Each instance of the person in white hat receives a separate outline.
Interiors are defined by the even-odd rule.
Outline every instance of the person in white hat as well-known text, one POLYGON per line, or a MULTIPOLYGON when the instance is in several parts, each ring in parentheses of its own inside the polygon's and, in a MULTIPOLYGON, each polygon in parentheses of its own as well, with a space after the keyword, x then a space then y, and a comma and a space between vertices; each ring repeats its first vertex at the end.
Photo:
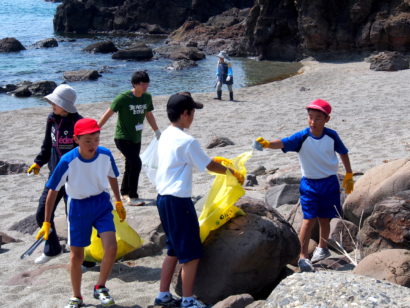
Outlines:
POLYGON ((233 95, 233 91, 232 87, 233 83, 233 74, 231 62, 229 60, 228 56, 227 56, 225 51, 220 51, 218 55, 216 56, 219 58, 217 66, 216 77, 217 75, 217 81, 216 85, 217 89, 217 96, 215 99, 221 100, 222 98, 222 85, 225 84, 227 85, 229 91, 230 101, 234 101, 233 95))
MULTIPOLYGON (((78 145, 73 140, 74 126, 77 121, 83 117, 78 114, 75 104, 77 96, 76 91, 68 85, 62 84, 55 88, 53 92, 43 98, 52 106, 52 112, 48 115, 46 125, 45 134, 40 152, 34 160, 34 163, 28 168, 27 173, 30 174, 38 175, 42 166, 47 164, 51 175, 63 155, 78 145)), ((55 209, 60 200, 63 198, 66 204, 67 196, 64 187, 59 192, 57 196, 52 214, 51 223, 51 232, 48 238, 45 242, 43 253, 33 261, 37 264, 42 264, 47 262, 61 253, 62 251, 53 221, 55 209)), ((41 227, 44 220, 46 199, 49 189, 45 186, 40 197, 36 215, 36 219, 39 227, 41 227)))

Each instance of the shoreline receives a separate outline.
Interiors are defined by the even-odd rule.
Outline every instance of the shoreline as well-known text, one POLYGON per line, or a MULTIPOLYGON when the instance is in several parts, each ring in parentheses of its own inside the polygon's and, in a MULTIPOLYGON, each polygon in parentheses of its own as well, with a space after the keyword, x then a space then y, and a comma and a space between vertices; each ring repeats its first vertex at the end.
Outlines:
MULTIPOLYGON (((410 70, 394 72, 378 72, 369 70, 369 64, 363 61, 341 63, 304 61, 303 73, 280 81, 234 90, 236 102, 227 101, 227 87, 223 87, 223 101, 213 100, 215 93, 193 93, 194 99, 204 104, 204 108, 196 112, 192 128, 188 131, 198 140, 209 156, 222 156, 231 158, 251 149, 251 144, 256 137, 262 136, 269 139, 281 138, 307 127, 305 106, 314 99, 321 98, 329 101, 333 108, 328 127, 336 130, 347 147, 354 172, 363 172, 386 161, 410 156, 410 123, 408 119, 410 108, 406 98, 410 92, 410 70), (235 145, 219 148, 205 149, 213 137, 229 137, 235 145)), ((25 307, 41 302, 44 307, 59 307, 64 306, 71 295, 69 276, 65 268, 68 261, 68 254, 64 254, 44 265, 38 267, 32 263, 41 252, 39 248, 31 257, 21 261, 18 256, 34 242, 34 235, 8 230, 12 225, 35 213, 40 194, 48 175, 48 168, 43 168, 39 177, 16 174, 0 176, 0 182, 3 192, 0 196, 1 221, 1 231, 21 241, 17 243, 3 244, 1 250, 0 290, 4 305, 16 307, 25 307)), ((44 134, 45 122, 51 107, 37 107, 0 112, 0 143, 0 160, 24 162, 30 164, 39 151, 44 134)), ((159 274, 163 256, 159 255, 135 260, 116 263, 107 285, 120 307, 145 307, 152 304, 159 287, 159 274)), ((247 170, 251 171, 262 164, 267 170, 278 168, 282 172, 299 172, 298 155, 266 150, 262 152, 255 152, 247 165, 247 170)), ((115 119, 111 119, 105 125, 101 135, 101 145, 111 149, 121 174, 125 163, 113 141, 115 119)), ((165 107, 168 96, 153 96, 154 113, 161 131, 168 125, 165 107)), ((208 191, 213 176, 195 171, 193 177, 193 196, 203 195, 208 191)), ((80 114, 87 117, 100 118, 110 102, 77 104, 80 114)), ((98 302, 91 297, 91 291, 98 272, 92 269, 83 274, 83 290, 86 304, 92 307, 98 302)), ((157 216, 155 206, 127 207, 127 215, 143 220, 157 216)), ((156 198, 155 189, 144 175, 140 179, 139 190, 143 198, 156 198)), ((261 175, 258 186, 246 190, 246 195, 263 199, 266 188, 265 177, 261 175)), ((143 132, 142 151, 146 148, 154 134, 147 124, 143 132)), ((64 206, 60 204, 55 216, 64 216, 64 206)), ((137 228, 138 233, 144 232, 137 228)))

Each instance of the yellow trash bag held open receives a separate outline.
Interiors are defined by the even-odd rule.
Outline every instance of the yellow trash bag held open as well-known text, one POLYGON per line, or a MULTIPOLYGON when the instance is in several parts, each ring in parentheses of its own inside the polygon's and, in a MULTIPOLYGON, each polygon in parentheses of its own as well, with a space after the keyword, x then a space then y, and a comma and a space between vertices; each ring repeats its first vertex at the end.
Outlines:
MULTIPOLYGON (((117 251, 116 260, 117 260, 129 253, 141 247, 143 243, 143 241, 135 230, 128 225, 126 221, 120 222, 119 216, 115 210, 113 210, 114 222, 116 230, 117 251)), ((97 230, 93 227, 91 238, 91 244, 85 248, 84 253, 84 258, 86 261, 101 262, 104 254, 104 251, 101 238, 97 236, 97 230)))
MULTIPOLYGON (((233 205, 245 194, 245 190, 235 177, 228 171, 227 171, 226 175, 220 174, 216 174, 215 178, 210 190, 205 198, 205 200, 203 208, 199 218, 200 234, 201 242, 204 242, 211 231, 220 227, 230 219, 238 215, 245 215, 244 211, 233 205)), ((246 172, 245 163, 252 155, 252 151, 242 153, 242 154, 233 159, 225 159, 221 162, 224 166, 238 170, 246 179, 246 172)))

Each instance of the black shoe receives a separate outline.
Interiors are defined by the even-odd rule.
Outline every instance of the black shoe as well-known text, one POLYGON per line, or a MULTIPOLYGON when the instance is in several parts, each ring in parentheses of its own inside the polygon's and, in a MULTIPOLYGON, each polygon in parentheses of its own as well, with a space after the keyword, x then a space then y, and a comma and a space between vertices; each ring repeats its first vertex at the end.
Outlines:
POLYGON ((178 308, 180 307, 181 303, 182 300, 171 295, 166 297, 163 299, 156 298, 155 297, 154 306, 178 308))

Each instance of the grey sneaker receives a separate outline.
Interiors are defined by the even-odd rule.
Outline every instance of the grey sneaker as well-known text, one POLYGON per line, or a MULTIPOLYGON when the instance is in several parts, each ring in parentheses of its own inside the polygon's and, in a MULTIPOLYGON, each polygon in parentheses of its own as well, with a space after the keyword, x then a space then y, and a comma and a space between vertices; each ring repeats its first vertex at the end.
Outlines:
POLYGON ((83 300, 76 297, 72 297, 71 299, 70 297, 69 303, 64 307, 67 308, 78 308, 83 306, 83 300))
POLYGON ((155 297, 154 306, 167 307, 173 307, 171 308, 177 307, 179 308, 181 304, 181 299, 179 298, 177 298, 171 295, 168 296, 167 295, 164 299, 156 298, 155 297))
POLYGON ((114 299, 110 296, 109 291, 109 289, 102 287, 104 288, 95 289, 94 287, 94 290, 93 295, 95 299, 99 299, 101 303, 101 305, 105 307, 114 305, 115 304, 114 299))
POLYGON ((206 305, 197 299, 195 298, 194 298, 189 301, 186 300, 182 301, 181 306, 181 308, 206 308, 210 307, 206 305))
POLYGON ((311 257, 311 262, 314 263, 322 260, 327 258, 331 255, 330 252, 328 248, 324 248, 316 247, 313 254, 312 259, 311 257))
POLYGON ((308 259, 299 259, 298 264, 299 267, 301 272, 314 272, 315 270, 310 260, 308 259))

